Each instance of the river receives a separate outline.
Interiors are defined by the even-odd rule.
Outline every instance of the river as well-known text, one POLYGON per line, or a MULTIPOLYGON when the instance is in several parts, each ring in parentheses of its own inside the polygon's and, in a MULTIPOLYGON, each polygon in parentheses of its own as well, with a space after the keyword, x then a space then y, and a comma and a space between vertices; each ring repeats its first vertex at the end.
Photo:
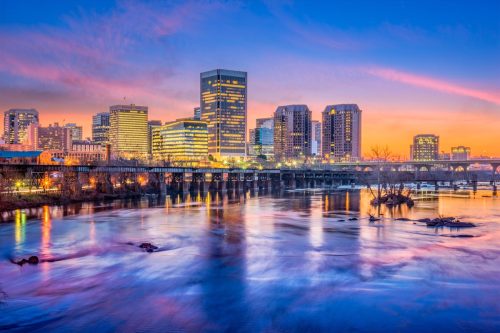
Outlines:
POLYGON ((145 199, 139 202, 125 201, 97 205, 92 203, 14 212, 8 221, 0 224, 0 330, 44 332, 92 331, 97 332, 263 332, 349 331, 374 332, 402 331, 409 332, 500 332, 500 198, 490 197, 490 192, 452 194, 443 192, 438 197, 421 195, 413 208, 382 209, 382 221, 368 222, 368 213, 375 213, 369 204, 370 194, 363 190, 359 192, 320 193, 285 193, 278 196, 260 195, 189 197, 157 202, 145 199), (439 215, 454 216, 477 224, 476 228, 457 230, 446 228, 429 228, 420 222, 394 220, 398 217, 433 218, 439 215), (37 265, 16 266, 9 260, 25 258, 36 254, 44 261, 37 265), (142 242, 150 242, 160 247, 158 252, 148 253, 137 247, 142 242))

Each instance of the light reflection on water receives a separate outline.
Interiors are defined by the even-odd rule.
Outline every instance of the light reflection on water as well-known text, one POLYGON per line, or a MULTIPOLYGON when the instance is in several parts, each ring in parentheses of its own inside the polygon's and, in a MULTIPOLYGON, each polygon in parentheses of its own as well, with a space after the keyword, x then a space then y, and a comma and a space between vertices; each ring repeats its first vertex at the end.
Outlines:
POLYGON ((0 224, 0 289, 8 295, 0 300, 0 329, 42 331, 96 330, 101 331, 329 331, 340 330, 377 331, 499 331, 500 313, 498 282, 500 277, 500 199, 482 196, 481 191, 471 198, 433 197, 417 201, 415 207, 382 208, 383 221, 370 223, 366 217, 375 210, 369 205, 369 192, 325 193, 289 193, 277 197, 244 195, 238 196, 198 195, 159 202, 155 200, 123 201, 100 205, 86 204, 13 212, 11 222, 0 224), (395 221, 397 217, 419 218, 434 217, 439 214, 456 216, 478 224, 478 228, 465 230, 433 229, 412 221, 395 221), (36 266, 19 267, 9 262, 10 258, 28 257, 33 253, 48 261, 36 266), (158 245, 162 251, 149 254, 127 243, 137 244, 145 241, 158 245), (472 238, 451 237, 461 234, 477 236, 472 238))

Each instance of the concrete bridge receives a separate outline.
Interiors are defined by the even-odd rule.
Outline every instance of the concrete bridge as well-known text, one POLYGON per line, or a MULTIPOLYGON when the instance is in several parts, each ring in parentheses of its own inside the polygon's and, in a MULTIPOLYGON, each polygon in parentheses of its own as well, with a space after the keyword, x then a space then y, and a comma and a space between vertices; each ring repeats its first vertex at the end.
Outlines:
POLYGON ((377 167, 394 171, 407 170, 432 171, 437 170, 462 171, 466 171, 473 165, 490 165, 493 174, 499 173, 500 162, 500 158, 498 159, 480 159, 458 160, 445 160, 423 161, 400 161, 396 162, 374 161, 350 162, 343 162, 327 165, 326 164, 325 168, 336 170, 359 170, 372 171, 377 169, 377 167))
POLYGON ((122 190, 141 191, 141 189, 148 189, 158 193, 177 193, 219 191, 273 190, 285 188, 299 188, 323 186, 344 185, 355 183, 363 185, 379 181, 388 183, 415 182, 453 182, 463 180, 473 183, 480 181, 491 181, 495 193, 496 189, 495 183, 497 170, 500 165, 500 160, 477 160, 483 163, 489 163, 493 169, 492 173, 468 170, 476 161, 461 161, 399 162, 394 163, 376 162, 348 163, 340 163, 312 169, 235 169, 186 168, 150 166, 76 165, 72 166, 54 165, 0 164, 0 186, 5 187, 41 188, 45 189, 57 187, 60 191, 69 195, 78 193, 83 190, 93 190, 100 193, 112 193, 122 190))
POLYGON ((139 191, 143 188, 151 189, 159 193, 177 193, 219 191, 273 190, 283 188, 288 188, 316 186, 329 186, 354 183, 356 180, 354 172, 344 171, 320 170, 238 169, 186 168, 145 166, 73 166, 51 165, 19 165, 5 164, 0 166, 0 178, 4 184, 17 187, 21 186, 25 188, 50 188, 56 185, 62 191, 70 195, 86 189, 92 189, 100 193, 112 193, 122 189, 139 191))

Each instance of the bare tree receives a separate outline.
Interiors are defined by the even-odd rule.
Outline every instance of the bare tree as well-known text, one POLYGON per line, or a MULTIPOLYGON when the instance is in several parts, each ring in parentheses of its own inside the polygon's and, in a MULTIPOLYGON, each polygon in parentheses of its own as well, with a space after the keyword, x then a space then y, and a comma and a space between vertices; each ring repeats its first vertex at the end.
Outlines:
POLYGON ((381 146, 377 145, 371 147, 371 152, 370 156, 376 163, 377 187, 377 194, 376 198, 378 203, 380 203, 382 195, 382 190, 381 171, 386 165, 392 155, 392 153, 387 145, 383 147, 381 146))

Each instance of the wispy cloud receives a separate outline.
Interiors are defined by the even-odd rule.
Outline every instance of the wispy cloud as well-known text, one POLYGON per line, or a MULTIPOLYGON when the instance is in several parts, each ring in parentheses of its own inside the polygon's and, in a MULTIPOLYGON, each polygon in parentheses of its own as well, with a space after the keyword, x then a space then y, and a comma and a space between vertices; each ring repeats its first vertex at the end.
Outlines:
POLYGON ((500 94, 493 93, 466 87, 450 82, 436 78, 410 73, 389 68, 379 67, 368 67, 361 70, 366 73, 383 79, 402 83, 455 95, 473 98, 500 105, 500 94))
POLYGON ((7 84, 8 77, 27 81, 24 90, 31 86, 35 92, 41 87, 68 94, 68 100, 77 96, 81 98, 98 97, 115 99, 119 96, 137 97, 163 101, 172 100, 174 92, 160 92, 170 78, 174 75, 176 56, 170 45, 169 37, 181 33, 206 20, 209 14, 225 5, 216 1, 190 1, 178 3, 167 1, 144 2, 120 1, 114 9, 105 13, 98 13, 86 10, 62 18, 64 26, 41 26, 34 28, 0 30, 0 44, 9 46, 0 48, 0 75, 0 83, 7 84))

